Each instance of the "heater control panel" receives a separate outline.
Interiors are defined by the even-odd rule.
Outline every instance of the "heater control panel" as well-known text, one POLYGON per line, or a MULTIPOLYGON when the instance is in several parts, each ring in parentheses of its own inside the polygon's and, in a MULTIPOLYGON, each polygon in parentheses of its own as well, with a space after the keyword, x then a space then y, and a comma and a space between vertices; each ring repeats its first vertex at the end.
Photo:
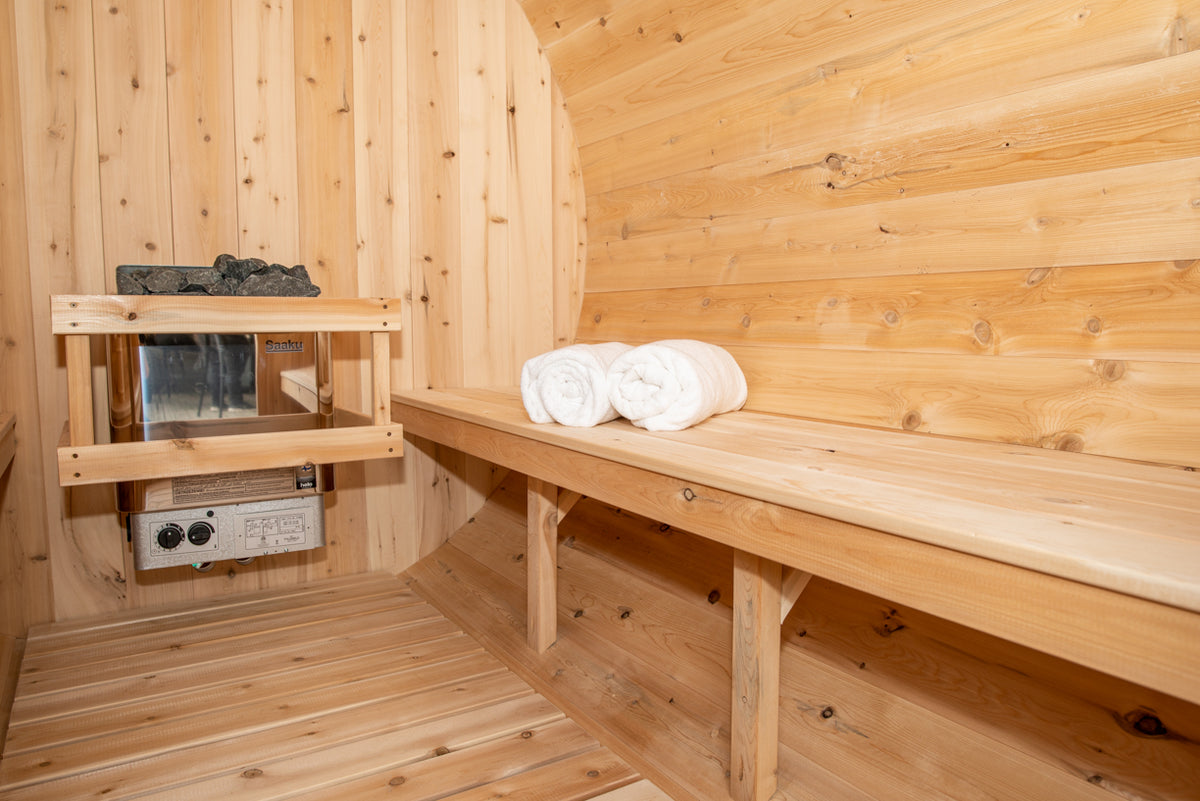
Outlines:
POLYGON ((316 548, 324 545, 324 505, 322 495, 308 495, 299 497, 184 509, 175 509, 129 514, 129 527, 137 570, 141 570, 232 559, 245 559, 263 555, 316 548))

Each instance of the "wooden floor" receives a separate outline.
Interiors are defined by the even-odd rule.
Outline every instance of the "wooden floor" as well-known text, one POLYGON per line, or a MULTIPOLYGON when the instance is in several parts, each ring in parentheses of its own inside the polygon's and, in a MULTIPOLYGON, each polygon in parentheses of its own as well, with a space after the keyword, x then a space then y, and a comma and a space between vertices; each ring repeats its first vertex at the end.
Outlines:
POLYGON ((0 770, 0 798, 10 801, 33 799, 254 799, 450 799, 464 801, 501 797, 543 800, 660 801, 666 797, 394 576, 359 577, 89 623, 46 627, 33 631, 27 641, 0 770))

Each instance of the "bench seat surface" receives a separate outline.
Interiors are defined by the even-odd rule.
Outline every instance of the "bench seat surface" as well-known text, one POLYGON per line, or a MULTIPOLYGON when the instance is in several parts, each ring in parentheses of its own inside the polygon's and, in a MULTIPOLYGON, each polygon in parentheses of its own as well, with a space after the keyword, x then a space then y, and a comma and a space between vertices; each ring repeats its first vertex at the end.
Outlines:
MULTIPOLYGON (((1200 474, 1187 469, 1013 445, 978 442, 743 411, 721 415, 681 432, 648 432, 621 420, 588 429, 532 423, 526 415, 517 388, 405 391, 392 396, 398 404, 771 503, 1193 611, 1200 610, 1200 474)), ((557 482, 570 489, 569 476, 557 482)))

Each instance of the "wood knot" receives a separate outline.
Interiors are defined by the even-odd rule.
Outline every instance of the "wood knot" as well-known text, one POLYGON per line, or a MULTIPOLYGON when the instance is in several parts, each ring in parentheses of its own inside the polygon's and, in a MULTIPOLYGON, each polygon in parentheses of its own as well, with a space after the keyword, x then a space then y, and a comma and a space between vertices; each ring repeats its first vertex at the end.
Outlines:
POLYGON ((1102 321, 1096 317, 1090 317, 1085 323, 1085 327, 1088 332, 1093 335, 1099 335, 1103 329, 1102 321))
POLYGON ((921 414, 916 410, 910 410, 903 416, 901 423, 903 429, 911 431, 917 430, 923 422, 921 414))
POLYGON ((1095 365, 1095 369, 1098 375, 1106 381, 1114 382, 1122 378, 1125 374, 1126 370, 1126 366, 1125 362, 1118 360, 1098 360, 1095 365))
POLYGON ((890 309, 883 314, 883 321, 887 326, 892 327, 898 324, 900 319, 900 314, 896 311, 890 309))
POLYGON ((824 160, 824 165, 832 171, 837 171, 842 169, 843 165, 844 156, 836 153, 829 153, 824 160))
POLYGON ((708 593, 707 597, 707 601, 711 604, 715 604, 719 601, 721 597, 721 592, 717 589, 713 589, 708 593))
POLYGON ((406 778, 403 776, 395 776, 388 780, 388 785, 394 787, 402 785, 406 782, 406 778))
POLYGON ((1057 450, 1073 452, 1082 452, 1084 449, 1084 440, 1082 436, 1074 433, 1069 433, 1062 436, 1055 442, 1054 447, 1057 450))
POLYGON ((751 323, 751 319, 750 315, 746 314, 741 319, 740 323, 742 327, 748 329, 751 323))
POLYGON ((988 346, 992 343, 993 337, 993 331, 990 325, 985 321, 981 320, 976 323, 973 329, 974 336, 979 343, 984 346, 988 346))
POLYGON ((1170 733, 1154 711, 1146 708, 1139 708, 1126 713, 1122 717, 1122 721, 1125 727, 1133 733, 1140 736, 1158 738, 1167 737, 1170 733))
POLYGON ((1025 283, 1029 287, 1033 287, 1043 282, 1050 274, 1050 268, 1043 267, 1034 269, 1027 275, 1025 283))
POLYGON ((251 779, 259 777, 263 775, 263 770, 255 768, 244 770, 241 774, 243 778, 251 779))

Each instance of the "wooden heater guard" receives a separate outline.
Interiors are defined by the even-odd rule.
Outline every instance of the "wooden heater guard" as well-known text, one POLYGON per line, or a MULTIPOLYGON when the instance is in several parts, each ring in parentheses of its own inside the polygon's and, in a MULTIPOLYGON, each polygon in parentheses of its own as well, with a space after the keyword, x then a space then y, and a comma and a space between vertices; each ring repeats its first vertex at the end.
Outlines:
POLYGON ((62 487, 245 470, 398 457, 403 451, 402 425, 392 423, 390 408, 390 334, 400 331, 402 304, 398 299, 376 298, 333 299, 144 295, 56 295, 51 298, 52 331, 65 338, 69 403, 66 441, 58 449, 59 480, 62 487), (309 331, 319 333, 358 332, 371 334, 371 424, 309 430, 234 434, 165 440, 96 444, 93 411, 91 335, 198 333, 274 334, 309 331))

